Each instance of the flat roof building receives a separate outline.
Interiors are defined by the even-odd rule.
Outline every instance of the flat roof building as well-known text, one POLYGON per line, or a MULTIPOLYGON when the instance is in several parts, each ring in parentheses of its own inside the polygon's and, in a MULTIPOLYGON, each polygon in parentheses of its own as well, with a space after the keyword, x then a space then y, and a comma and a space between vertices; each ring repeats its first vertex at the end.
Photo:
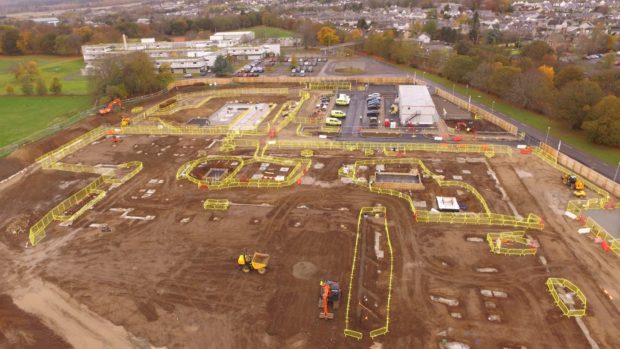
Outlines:
MULTIPOLYGON (((175 42, 160 42, 152 38, 143 38, 138 42, 128 43, 125 37, 122 43, 114 43, 91 45, 83 45, 82 50, 85 66, 83 74, 92 74, 96 69, 97 62, 114 55, 120 55, 138 51, 144 52, 153 60, 154 68, 158 69, 164 63, 170 64, 172 71, 176 73, 192 73, 206 71, 213 65, 218 55, 225 56, 229 55, 239 59, 260 59, 271 54, 280 55, 280 44, 252 46, 226 46, 222 48, 218 46, 218 42, 210 40, 202 40, 175 42)), ((232 32, 237 35, 249 33, 253 32, 232 32)))
POLYGON ((399 103, 399 113, 401 125, 433 125, 440 119, 434 103, 427 87, 422 85, 399 85, 398 93, 399 103))

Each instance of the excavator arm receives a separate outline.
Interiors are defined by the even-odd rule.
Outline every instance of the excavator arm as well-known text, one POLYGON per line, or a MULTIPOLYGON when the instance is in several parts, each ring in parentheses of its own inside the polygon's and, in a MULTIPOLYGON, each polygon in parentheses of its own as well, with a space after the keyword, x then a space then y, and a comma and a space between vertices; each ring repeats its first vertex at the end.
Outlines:
POLYGON ((328 300, 330 292, 330 287, 328 283, 326 283, 322 286, 323 288, 323 318, 327 320, 329 312, 328 311, 328 300))

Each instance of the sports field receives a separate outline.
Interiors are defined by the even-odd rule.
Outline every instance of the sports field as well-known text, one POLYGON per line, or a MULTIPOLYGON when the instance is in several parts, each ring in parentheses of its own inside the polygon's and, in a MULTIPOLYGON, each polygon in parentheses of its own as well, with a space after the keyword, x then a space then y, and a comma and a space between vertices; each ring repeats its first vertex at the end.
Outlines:
POLYGON ((29 55, 27 56, 0 56, 0 94, 5 94, 6 85, 11 84, 14 88, 16 94, 22 94, 19 85, 14 76, 14 68, 17 64, 32 61, 37 62, 40 74, 45 81, 48 88, 53 78, 56 77, 61 81, 63 94, 77 94, 84 95, 88 94, 88 83, 87 78, 81 75, 79 70, 85 66, 81 57, 66 57, 43 55, 29 55))
POLYGON ((88 109, 91 105, 91 100, 90 96, 45 96, 41 97, 9 96, 0 96, 0 143, 0 147, 10 144, 37 132, 41 132, 50 126, 64 121, 76 113, 88 109))
POLYGON ((272 38, 293 37, 297 35, 290 31, 279 28, 274 27, 262 26, 257 26, 246 29, 255 33, 256 38, 272 38))

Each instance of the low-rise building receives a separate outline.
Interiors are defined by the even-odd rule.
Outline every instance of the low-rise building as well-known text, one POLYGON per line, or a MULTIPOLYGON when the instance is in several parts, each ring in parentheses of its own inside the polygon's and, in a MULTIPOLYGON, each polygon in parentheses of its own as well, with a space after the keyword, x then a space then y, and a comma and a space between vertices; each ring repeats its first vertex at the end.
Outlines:
POLYGON ((96 71, 97 62, 114 55, 120 55, 138 51, 145 52, 153 61, 155 70, 168 63, 174 73, 191 73, 205 71, 212 67, 218 55, 225 56, 229 55, 239 59, 259 59, 271 54, 280 55, 280 44, 270 44, 255 46, 234 46, 223 48, 218 47, 217 42, 209 40, 203 40, 176 42, 159 42, 152 38, 143 38, 138 42, 128 43, 125 38, 123 43, 117 43, 90 45, 83 45, 82 50, 85 66, 83 74, 88 75, 96 71))
POLYGON ((434 124, 439 120, 439 116, 427 86, 421 85, 399 85, 398 93, 399 103, 399 113, 401 125, 417 125, 430 126, 434 124))

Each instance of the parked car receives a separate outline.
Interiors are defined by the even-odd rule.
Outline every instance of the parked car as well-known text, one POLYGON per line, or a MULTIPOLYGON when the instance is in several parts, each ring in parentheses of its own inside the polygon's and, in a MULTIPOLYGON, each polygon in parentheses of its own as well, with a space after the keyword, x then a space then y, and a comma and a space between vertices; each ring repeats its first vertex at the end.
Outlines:
POLYGON ((184 74, 183 77, 186 78, 191 78, 194 76, 190 73, 186 73, 188 74, 184 74))
POLYGON ((327 117, 326 120, 326 125, 329 126, 340 126, 342 125, 342 121, 338 119, 330 117, 327 117))
POLYGON ((332 117, 339 118, 344 118, 346 117, 346 113, 340 110, 332 110, 330 114, 332 117))

